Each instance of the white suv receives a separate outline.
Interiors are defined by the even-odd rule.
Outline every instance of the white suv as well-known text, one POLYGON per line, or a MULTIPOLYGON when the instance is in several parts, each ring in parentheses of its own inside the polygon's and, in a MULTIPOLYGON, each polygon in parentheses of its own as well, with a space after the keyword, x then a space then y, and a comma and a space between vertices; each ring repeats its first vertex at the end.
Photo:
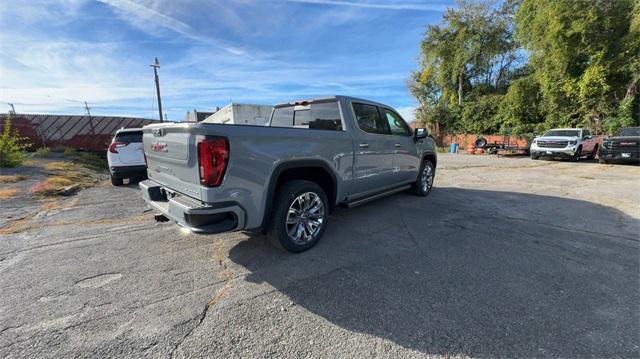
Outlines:
POLYGON ((534 139, 530 148, 530 154, 532 159, 538 159, 539 157, 562 158, 568 158, 577 161, 583 156, 587 156, 587 158, 593 159, 598 151, 598 143, 593 137, 588 129, 576 128, 564 128, 560 129, 554 129, 550 130, 543 135, 534 139))
POLYGON ((146 162, 143 147, 142 137, 143 135, 142 129, 138 128, 130 128, 126 129, 121 129, 117 131, 107 151, 107 155, 112 184, 116 186, 123 185, 123 178, 136 179, 146 179, 147 175, 146 162))

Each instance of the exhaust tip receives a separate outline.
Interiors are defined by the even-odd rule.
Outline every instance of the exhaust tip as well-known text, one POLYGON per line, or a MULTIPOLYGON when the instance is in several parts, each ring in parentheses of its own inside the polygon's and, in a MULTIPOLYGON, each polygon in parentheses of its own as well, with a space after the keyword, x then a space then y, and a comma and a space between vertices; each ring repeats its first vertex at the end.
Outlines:
POLYGON ((160 222, 167 222, 170 220, 164 215, 160 214, 156 214, 154 217, 155 221, 160 222))

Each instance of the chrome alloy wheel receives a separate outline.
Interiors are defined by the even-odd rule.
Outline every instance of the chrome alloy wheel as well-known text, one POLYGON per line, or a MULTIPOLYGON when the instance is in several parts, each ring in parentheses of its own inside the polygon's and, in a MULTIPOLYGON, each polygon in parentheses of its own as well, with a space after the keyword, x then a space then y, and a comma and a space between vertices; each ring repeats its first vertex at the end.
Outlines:
POLYGON ((294 199, 289 208, 286 218, 286 228, 289 236, 297 245, 303 245, 312 240, 322 227, 324 218, 324 206, 320 197, 315 192, 305 192, 294 199))
POLYGON ((432 187, 433 183, 434 176, 433 175, 433 166, 428 162, 427 162, 424 167, 421 177, 421 187, 423 192, 428 192, 428 190, 432 187))

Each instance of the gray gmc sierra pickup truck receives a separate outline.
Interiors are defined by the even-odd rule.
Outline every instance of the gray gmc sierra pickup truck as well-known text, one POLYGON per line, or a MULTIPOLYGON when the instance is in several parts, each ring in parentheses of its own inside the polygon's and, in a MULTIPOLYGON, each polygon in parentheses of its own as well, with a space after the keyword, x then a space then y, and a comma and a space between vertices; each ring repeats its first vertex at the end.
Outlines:
POLYGON ((418 196, 427 196, 433 184, 437 160, 435 144, 424 129, 412 130, 395 110, 383 104, 350 97, 335 96, 326 98, 296 101, 276 105, 267 126, 229 125, 205 123, 170 123, 145 126, 143 139, 149 179, 140 183, 143 197, 158 213, 156 220, 172 220, 195 233, 215 233, 240 230, 258 230, 270 234, 273 243, 291 252, 302 252, 316 244, 326 228, 329 215, 336 205, 352 206, 390 194, 409 189, 418 196))

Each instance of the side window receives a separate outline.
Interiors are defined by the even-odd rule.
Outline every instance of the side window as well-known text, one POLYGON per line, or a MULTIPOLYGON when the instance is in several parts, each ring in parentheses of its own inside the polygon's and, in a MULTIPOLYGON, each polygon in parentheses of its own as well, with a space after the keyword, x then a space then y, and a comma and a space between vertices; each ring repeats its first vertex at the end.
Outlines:
POLYGON ((388 124, 390 131, 392 135, 401 135, 406 136, 410 135, 410 131, 405 123, 398 115, 391 111, 387 109, 383 109, 383 113, 388 124))
POLYGON ((313 103, 309 105, 302 105, 279 107, 275 108, 272 116, 271 127, 289 127, 311 129, 341 131, 343 130, 339 107, 336 101, 327 102, 313 103))
POLYGON ((357 122, 360 129, 366 132, 374 134, 387 134, 389 133, 385 125, 380 116, 377 106, 357 103, 353 103, 353 107, 357 122))
POLYGON ((590 136, 590 131, 588 130, 583 130, 583 137, 590 136))
POLYGON ((337 102, 333 101, 331 102, 315 103, 311 105, 310 115, 310 119, 307 126, 311 129, 315 129, 339 131, 343 131, 339 107, 337 102))

